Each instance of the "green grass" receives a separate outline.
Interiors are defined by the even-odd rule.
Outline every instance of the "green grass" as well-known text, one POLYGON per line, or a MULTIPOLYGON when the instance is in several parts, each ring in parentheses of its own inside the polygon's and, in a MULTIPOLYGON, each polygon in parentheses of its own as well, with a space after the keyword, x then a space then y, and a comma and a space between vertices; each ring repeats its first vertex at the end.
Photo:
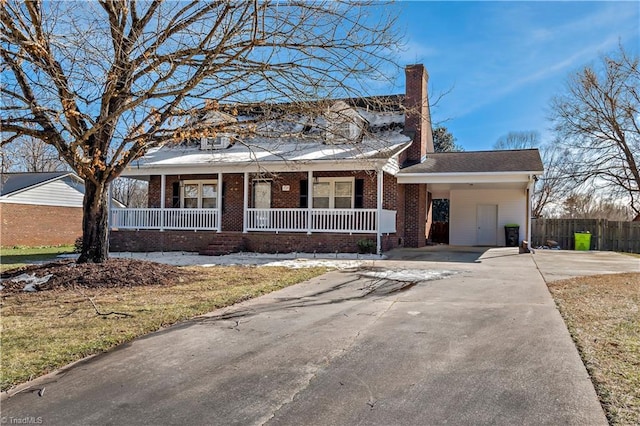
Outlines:
POLYGON ((70 245, 68 246, 38 247, 26 247, 4 248, 0 248, 0 271, 16 268, 31 263, 42 261, 52 260, 59 254, 73 253, 75 247, 70 245))
POLYGON ((125 288, 58 289, 33 293, 19 293, 4 295, 1 300, 0 313, 2 323, 0 364, 1 390, 5 391, 20 383, 32 379, 89 355, 101 352, 145 334, 187 319, 304 281, 326 272, 326 268, 292 269, 281 267, 192 267, 184 268, 188 280, 167 286, 145 286, 125 288), (98 315, 91 302, 92 300, 101 313, 116 312, 125 313, 132 316, 112 315, 98 315))

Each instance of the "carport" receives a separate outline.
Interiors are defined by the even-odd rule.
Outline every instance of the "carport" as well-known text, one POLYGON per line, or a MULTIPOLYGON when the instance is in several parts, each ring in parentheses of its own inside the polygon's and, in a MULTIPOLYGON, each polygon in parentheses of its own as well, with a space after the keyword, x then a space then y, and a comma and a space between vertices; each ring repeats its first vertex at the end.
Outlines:
POLYGON ((543 174, 543 166, 538 149, 520 150, 463 152, 429 153, 422 162, 402 169, 398 172, 397 179, 399 184, 426 184, 427 200, 438 199, 448 199, 450 203, 449 244, 454 245, 481 246, 505 246, 504 225, 516 224, 520 227, 518 241, 526 240, 530 242, 531 228, 531 198, 536 180, 543 174))

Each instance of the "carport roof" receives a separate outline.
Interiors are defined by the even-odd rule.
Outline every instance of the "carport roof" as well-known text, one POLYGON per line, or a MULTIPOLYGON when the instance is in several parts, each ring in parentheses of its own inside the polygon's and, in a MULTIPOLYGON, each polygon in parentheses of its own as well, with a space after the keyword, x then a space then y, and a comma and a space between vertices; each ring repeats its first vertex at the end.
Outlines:
POLYGON ((398 174, 414 174, 423 173, 427 174, 444 173, 480 173, 503 172, 542 172, 544 169, 538 149, 524 149, 522 150, 486 151, 466 152, 454 152, 432 153, 427 154, 426 159, 422 162, 402 169, 398 174))

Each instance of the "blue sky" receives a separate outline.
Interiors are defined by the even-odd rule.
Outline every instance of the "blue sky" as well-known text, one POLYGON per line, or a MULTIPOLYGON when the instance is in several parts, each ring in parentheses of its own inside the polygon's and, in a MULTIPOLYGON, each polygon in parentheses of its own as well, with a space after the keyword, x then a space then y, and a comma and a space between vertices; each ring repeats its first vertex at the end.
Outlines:
MULTIPOLYGON (((553 137, 548 119, 550 99, 562 90, 569 75, 590 63, 596 63, 602 54, 616 50, 620 41, 629 52, 637 53, 640 45, 640 2, 478 2, 401 2, 394 6, 400 9, 400 29, 406 32, 406 51, 400 55, 400 65, 423 63, 429 71, 431 96, 451 90, 431 113, 435 122, 440 122, 448 128, 466 150, 488 150, 500 136, 512 131, 538 130, 544 143, 553 137)), ((398 75, 394 87, 380 88, 380 93, 398 93, 404 90, 404 75, 398 75)))

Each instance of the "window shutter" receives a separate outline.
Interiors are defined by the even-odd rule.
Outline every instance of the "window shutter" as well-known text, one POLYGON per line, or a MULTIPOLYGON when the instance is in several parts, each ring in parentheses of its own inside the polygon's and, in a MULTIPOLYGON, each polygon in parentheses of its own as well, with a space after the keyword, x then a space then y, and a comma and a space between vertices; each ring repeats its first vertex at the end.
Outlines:
POLYGON ((354 204, 354 208, 364 208, 364 179, 355 179, 355 186, 354 191, 355 195, 354 204))
POLYGON ((179 208, 180 206, 180 183, 178 182, 173 182, 172 185, 172 208, 179 208))
POLYGON ((300 180, 300 192, 299 190, 300 196, 299 207, 302 208, 307 208, 308 206, 308 180, 300 180))

